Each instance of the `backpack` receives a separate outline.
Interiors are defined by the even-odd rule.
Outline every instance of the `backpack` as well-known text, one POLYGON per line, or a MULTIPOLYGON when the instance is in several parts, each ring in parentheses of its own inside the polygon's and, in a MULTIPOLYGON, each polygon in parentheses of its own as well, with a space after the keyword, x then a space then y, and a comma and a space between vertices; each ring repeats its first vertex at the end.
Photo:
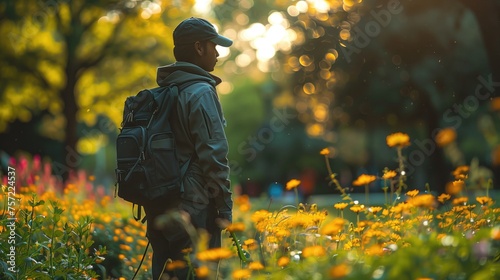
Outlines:
POLYGON ((140 220, 140 206, 145 205, 153 199, 170 194, 180 192, 182 179, 189 163, 185 163, 181 168, 177 159, 174 135, 169 121, 178 98, 179 89, 177 85, 172 85, 151 89, 142 90, 137 95, 128 97, 125 101, 122 126, 116 140, 116 152, 117 160, 115 194, 127 201, 139 206, 139 216, 135 220, 140 220))

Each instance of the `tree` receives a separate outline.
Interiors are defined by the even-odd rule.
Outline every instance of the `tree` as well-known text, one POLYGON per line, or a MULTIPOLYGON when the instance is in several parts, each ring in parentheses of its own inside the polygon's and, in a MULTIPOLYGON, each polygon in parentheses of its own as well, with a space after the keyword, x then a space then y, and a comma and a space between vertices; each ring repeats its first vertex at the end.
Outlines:
MULTIPOLYGON (((124 98, 141 88, 154 86, 155 66, 172 61, 172 56, 168 49, 172 48, 171 35, 173 26, 188 12, 192 5, 192 1, 122 1, 118 0, 92 1, 77 0, 73 1, 59 0, 33 2, 28 0, 7 0, 0 3, 0 34, 5 39, 0 43, 1 79, 0 131, 7 129, 8 124, 14 120, 28 121, 32 118, 45 121, 45 126, 58 128, 49 131, 60 132, 47 136, 59 138, 64 143, 62 163, 56 165, 58 175, 67 176, 69 171, 77 167, 82 160, 77 145, 80 137, 93 136, 91 132, 79 130, 79 123, 84 123, 89 127, 95 126, 99 116, 104 116, 110 123, 118 126, 124 98)), ((99 128, 97 133, 104 133, 103 128, 99 128)))
MULTIPOLYGON (((410 132, 421 144, 418 149, 428 140, 433 141, 436 129, 446 126, 460 126, 462 135, 470 137, 467 132, 476 131, 473 124, 489 104, 480 104, 471 112, 460 113, 458 106, 474 93, 481 76, 488 81, 490 73, 494 80, 498 72, 498 53, 499 41, 492 27, 498 25, 498 3, 494 1, 484 1, 472 4, 467 1, 388 1, 365 1, 361 4, 344 7, 345 14, 337 7, 330 6, 329 15, 323 15, 311 9, 297 16, 296 27, 304 36, 305 40, 295 48, 288 63, 294 74, 294 95, 297 101, 303 103, 302 119, 312 127, 317 127, 313 132, 330 140, 338 139, 338 134, 326 132, 358 129, 371 139, 368 143, 375 142, 366 161, 362 164, 365 169, 372 165, 391 163, 384 154, 391 154, 387 149, 372 149, 384 145, 383 140, 378 142, 372 135, 399 130, 410 132), (469 15, 476 12, 476 21, 469 15), (480 27, 473 30, 476 23, 480 27)), ((421 170, 428 165, 427 175, 433 174, 438 178, 430 178, 434 187, 442 188, 449 176, 450 167, 445 164, 443 151, 432 142, 433 147, 424 156, 425 164, 415 159, 417 169, 421 170)), ((474 140, 479 153, 484 153, 485 141, 474 140)), ((422 187, 424 183, 418 180, 427 176, 415 175, 418 185, 422 187)), ((359 1, 343 1, 350 4, 359 1)), ((418 151, 411 150, 415 156, 418 151)))

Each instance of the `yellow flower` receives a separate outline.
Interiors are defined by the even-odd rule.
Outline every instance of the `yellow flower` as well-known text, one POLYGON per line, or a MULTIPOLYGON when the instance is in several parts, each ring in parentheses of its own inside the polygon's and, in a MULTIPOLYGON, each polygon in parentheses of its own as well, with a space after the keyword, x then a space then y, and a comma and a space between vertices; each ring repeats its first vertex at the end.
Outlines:
POLYGON ((286 190, 291 190, 296 188, 300 185, 301 181, 296 179, 291 179, 291 180, 287 182, 286 186, 286 190))
POLYGON ((226 229, 229 232, 243 232, 245 230, 245 226, 244 223, 238 222, 237 223, 233 223, 229 225, 226 229))
POLYGON ((372 175, 362 174, 352 183, 355 186, 362 186, 367 185, 375 181, 376 180, 376 176, 372 175))
POLYGON ((458 197, 460 198, 455 198, 452 202, 453 205, 463 205, 467 203, 468 201, 468 197, 458 197))
POLYGON ((243 212, 246 212, 250 210, 251 206, 250 200, 248 195, 239 195, 241 196, 237 196, 234 200, 234 204, 238 206, 239 206, 239 210, 243 212))
POLYGON ((198 268, 196 268, 196 276, 199 278, 206 278, 208 277, 210 273, 210 269, 206 266, 202 266, 198 268))
POLYGON ((321 228, 321 234, 326 235, 328 235, 332 236, 338 234, 343 230, 345 224, 345 220, 341 218, 334 218, 333 220, 321 228))
POLYGON ((190 247, 186 248, 185 248, 181 250, 181 253, 186 254, 188 254, 192 252, 194 250, 190 247))
POLYGON ((435 204, 435 199, 433 195, 429 194, 421 194, 423 195, 416 196, 411 198, 408 202, 410 204, 416 207, 423 207, 431 209, 434 208, 435 204))
POLYGON ((251 270, 247 269, 237 269, 233 271, 232 275, 233 279, 246 279, 251 277, 251 270))
POLYGON ((371 213, 376 214, 384 209, 381 207, 376 206, 374 207, 370 207, 369 210, 371 213))
POLYGON ((261 262, 256 261, 254 261, 249 263, 248 268, 251 270, 260 270, 264 269, 264 267, 261 262))
POLYGON ((398 132, 397 133, 391 134, 386 137, 386 141, 388 146, 391 147, 405 147, 410 145, 410 136, 404 133, 398 132))
POLYGON ((351 272, 351 268, 348 265, 344 264, 338 264, 340 265, 336 265, 330 268, 329 273, 330 278, 335 279, 340 279, 346 276, 351 272))
POLYGON ((348 203, 337 203, 334 205, 334 209, 335 208, 339 210, 342 210, 346 208, 348 205, 348 203))
POLYGON ((128 245, 124 244, 120 244, 119 247, 122 251, 130 251, 131 249, 132 248, 128 245))
POLYGON ((454 176, 456 180, 463 180, 467 179, 469 170, 469 167, 467 166, 458 166, 453 172, 453 176, 454 176))
POLYGON ((450 194, 451 195, 456 195, 460 193, 465 185, 463 181, 455 181, 453 182, 449 182, 446 186, 446 193, 450 194))
POLYGON ((382 246, 378 244, 375 244, 365 250, 365 252, 367 255, 376 256, 382 256, 384 252, 383 248, 382 246))
POLYGON ((494 201, 489 197, 483 196, 479 197, 476 197, 476 201, 477 201, 482 205, 490 204, 494 201))
POLYGON ((287 256, 283 256, 278 259, 277 264, 279 267, 283 267, 287 266, 290 262, 290 258, 286 257, 287 256))
POLYGON ((411 190, 407 192, 406 195, 410 197, 414 197, 418 195, 419 191, 420 190, 411 190))
POLYGON ((494 240, 500 240, 500 226, 495 226, 497 227, 492 228, 491 234, 491 238, 494 240))
POLYGON ((365 207, 362 207, 358 205, 355 205, 351 207, 350 210, 356 213, 362 212, 364 208, 365 207))
POLYGON ((330 154, 330 150, 329 148, 325 148, 320 151, 320 155, 325 155, 325 156, 330 154))
POLYGON ((207 250, 200 252, 196 254, 197 259, 201 261, 216 261, 229 258, 233 256, 233 252, 229 249, 225 248, 212 248, 207 250))
POLYGON ((326 250, 323 246, 317 245, 312 245, 314 246, 309 246, 304 248, 302 253, 305 258, 312 257, 321 257, 325 255, 326 255, 326 250))
POLYGON ((174 260, 176 261, 169 262, 167 263, 166 268, 168 271, 172 271, 185 268, 186 266, 186 262, 181 260, 174 260))
POLYGON ((385 172, 384 173, 382 177, 382 178, 386 180, 394 178, 397 174, 397 172, 392 170, 389 170, 385 172))
POLYGON ((445 129, 441 129, 436 136, 435 139, 436 142, 439 147, 444 147, 455 141, 457 135, 456 134, 455 130, 452 128, 443 128, 445 129))
POLYGON ((258 244, 256 240, 254 239, 248 239, 244 241, 243 246, 242 244, 243 249, 250 250, 254 250, 258 248, 258 244))
POLYGON ((451 198, 452 197, 448 194, 444 193, 439 196, 438 197, 438 201, 442 203, 443 203, 451 198))

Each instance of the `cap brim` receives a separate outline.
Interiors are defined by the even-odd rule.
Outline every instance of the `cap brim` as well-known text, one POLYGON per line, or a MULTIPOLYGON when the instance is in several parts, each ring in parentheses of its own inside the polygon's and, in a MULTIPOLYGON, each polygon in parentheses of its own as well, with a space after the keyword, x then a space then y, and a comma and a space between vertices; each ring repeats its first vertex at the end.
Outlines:
POLYGON ((225 47, 230 47, 233 43, 233 41, 226 37, 219 35, 218 36, 209 40, 216 44, 225 47))

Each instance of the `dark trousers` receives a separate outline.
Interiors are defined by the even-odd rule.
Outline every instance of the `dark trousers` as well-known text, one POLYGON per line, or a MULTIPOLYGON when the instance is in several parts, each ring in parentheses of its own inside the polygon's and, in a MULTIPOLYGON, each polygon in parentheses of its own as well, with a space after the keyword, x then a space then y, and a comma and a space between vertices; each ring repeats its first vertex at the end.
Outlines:
POLYGON ((211 236, 208 246, 212 248, 221 246, 221 229, 216 225, 217 212, 212 204, 205 205, 182 200, 177 196, 171 196, 168 198, 163 198, 154 202, 149 205, 144 207, 146 212, 148 222, 147 227, 147 236, 151 244, 153 251, 152 269, 153 279, 156 280, 162 275, 168 274, 171 278, 175 276, 180 280, 188 278, 189 267, 174 271, 164 271, 165 264, 168 259, 175 260, 185 260, 186 253, 181 252, 188 247, 194 250, 189 254, 195 267, 196 265, 196 260, 194 260, 195 250, 197 235, 196 229, 205 229, 211 236))

